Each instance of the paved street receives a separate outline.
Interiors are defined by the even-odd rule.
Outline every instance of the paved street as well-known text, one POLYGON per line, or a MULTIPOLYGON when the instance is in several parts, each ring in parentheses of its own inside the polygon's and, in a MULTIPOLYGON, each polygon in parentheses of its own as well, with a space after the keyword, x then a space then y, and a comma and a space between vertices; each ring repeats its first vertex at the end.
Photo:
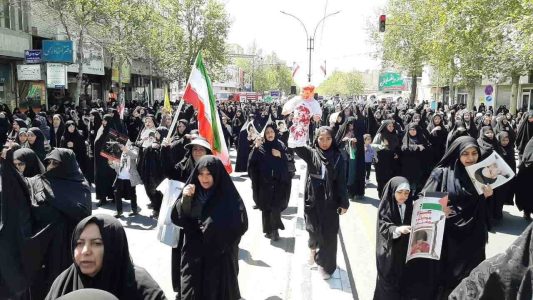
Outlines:
MULTIPOLYGON (((253 204, 250 179, 243 173, 232 174, 233 180, 245 202, 249 218, 249 229, 241 241, 239 255, 240 271, 239 278, 241 293, 244 299, 361 299, 372 299, 376 279, 375 260, 375 237, 378 200, 375 185, 369 184, 364 201, 352 202, 348 213, 341 218, 341 232, 339 236, 338 259, 339 266, 332 279, 325 281, 321 279, 315 267, 308 266, 307 233, 305 232, 302 206, 303 186, 302 178, 305 174, 305 165, 301 160, 297 160, 297 174, 293 180, 291 200, 288 207, 282 215, 286 230, 280 232, 281 239, 277 242, 272 242, 262 236, 260 211, 252 208, 253 204)), ((143 186, 137 188, 141 215, 130 218, 126 217, 121 219, 128 235, 130 250, 134 263, 146 268, 164 290, 168 298, 173 299, 175 295, 171 286, 170 249, 156 240, 156 221, 148 217, 151 211, 145 208, 148 202, 143 186)), ((516 208, 505 206, 504 221, 495 228, 495 233, 490 233, 487 256, 492 256, 504 250, 527 225, 516 208)), ((94 213, 114 214, 114 204, 109 204, 102 208, 95 209, 94 213)), ((129 205, 125 204, 125 217, 129 211, 129 205)), ((236 154, 232 151, 233 160, 236 154)))

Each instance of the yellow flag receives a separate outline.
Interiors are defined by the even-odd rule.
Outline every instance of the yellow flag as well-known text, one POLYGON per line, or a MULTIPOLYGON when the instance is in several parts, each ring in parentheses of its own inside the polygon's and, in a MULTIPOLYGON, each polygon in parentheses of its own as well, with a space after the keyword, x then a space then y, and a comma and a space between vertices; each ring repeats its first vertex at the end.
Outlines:
POLYGON ((171 106, 168 90, 167 86, 166 88, 165 86, 164 103, 164 109, 168 112, 170 113, 172 111, 171 106))

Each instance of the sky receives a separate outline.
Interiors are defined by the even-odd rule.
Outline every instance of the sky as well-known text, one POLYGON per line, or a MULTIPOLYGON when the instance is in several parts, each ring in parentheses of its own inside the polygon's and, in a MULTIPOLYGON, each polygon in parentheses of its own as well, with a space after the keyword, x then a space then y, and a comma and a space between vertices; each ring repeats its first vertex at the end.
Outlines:
POLYGON ((301 67, 295 77, 296 84, 303 85, 307 82, 309 61, 305 32, 302 25, 295 19, 279 12, 284 11, 298 17, 305 25, 309 34, 312 35, 317 23, 326 15, 340 10, 340 13, 327 18, 323 24, 317 28, 315 39, 315 49, 312 55, 312 84, 319 85, 325 78, 320 68, 326 60, 326 69, 329 76, 334 70, 342 71, 379 69, 379 62, 371 57, 373 48, 369 41, 367 30, 367 23, 374 20, 378 23, 377 16, 387 0, 220 0, 226 4, 226 8, 232 22, 228 42, 238 44, 246 50, 254 42, 263 50, 263 54, 274 52, 291 67, 294 61, 301 67))

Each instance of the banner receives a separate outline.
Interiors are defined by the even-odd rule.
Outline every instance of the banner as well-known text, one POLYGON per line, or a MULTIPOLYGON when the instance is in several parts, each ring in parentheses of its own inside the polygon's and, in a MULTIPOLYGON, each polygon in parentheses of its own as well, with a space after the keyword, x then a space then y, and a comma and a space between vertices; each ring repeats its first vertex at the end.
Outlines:
POLYGON ((46 62, 69 63, 74 63, 74 49, 73 42, 69 40, 56 41, 54 40, 43 40, 42 45, 42 59, 46 62))
POLYGON ((102 149, 100 153, 101 156, 106 158, 112 161, 119 161, 122 155, 122 151, 119 144, 126 145, 128 138, 127 136, 121 134, 114 130, 112 128, 109 132, 107 140, 102 149))
POLYGON ((394 73, 390 72, 388 73, 383 73, 379 75, 379 91, 403 91, 407 90, 407 87, 405 83, 404 79, 400 73, 394 73))
POLYGON ((448 198, 446 193, 426 193, 424 197, 414 202, 413 207, 413 211, 411 225, 411 230, 406 261, 416 258, 425 258, 429 259, 440 260, 445 223, 446 217, 443 208, 447 206, 448 198))
POLYGON ((165 179, 156 189, 164 195, 162 201, 161 207, 157 224, 158 224, 157 239, 162 243, 172 247, 178 247, 178 241, 180 228, 172 223, 171 216, 172 210, 180 194, 185 184, 182 182, 174 180, 165 179))

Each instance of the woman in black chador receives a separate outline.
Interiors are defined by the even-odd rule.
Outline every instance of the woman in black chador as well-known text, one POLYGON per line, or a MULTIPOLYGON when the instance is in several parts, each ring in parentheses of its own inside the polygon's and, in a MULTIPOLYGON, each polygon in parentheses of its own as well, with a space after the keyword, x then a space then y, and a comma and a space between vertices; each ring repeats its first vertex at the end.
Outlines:
POLYGON ((531 190, 530 186, 533 181, 533 137, 525 146, 520 165, 519 164, 516 180, 515 178, 516 196, 516 204, 519 209, 524 212, 524 217, 527 221, 531 221, 531 214, 533 211, 533 202, 531 198, 531 190))
POLYGON ((305 205, 304 211, 307 230, 309 234, 308 245, 310 249, 310 264, 317 263, 323 279, 329 279, 337 267, 336 261, 337 247, 337 236, 339 228, 339 216, 345 213, 349 206, 346 182, 345 162, 334 140, 333 130, 328 126, 319 127, 312 148, 307 146, 294 148, 295 153, 307 163, 307 172, 304 197, 305 205))
POLYGON ((364 144, 364 140, 363 136, 366 124, 358 112, 358 117, 349 117, 343 125, 339 129, 336 134, 335 139, 338 146, 345 151, 345 160, 347 163, 346 170, 348 194, 349 198, 356 199, 362 199, 365 192, 365 167, 364 144))
POLYGON ((405 177, 394 177, 387 184, 384 189, 384 193, 378 208, 377 233, 376 242, 377 281, 374 296, 374 300, 392 300, 401 299, 404 294, 405 285, 409 284, 410 279, 404 276, 405 263, 409 239, 411 219, 413 208, 413 202, 410 196, 410 183, 405 177))
POLYGON ((36 299, 43 299, 55 278, 70 265, 71 259, 69 242, 74 228, 79 221, 91 214, 91 192, 89 186, 79 168, 73 151, 61 148, 56 148, 49 153, 45 159, 47 166, 45 174, 26 179, 31 197, 31 210, 33 221, 32 232, 43 237, 37 246, 39 255, 31 259, 39 260, 41 267, 34 280, 32 292, 36 299))
POLYGON ((248 220, 243 201, 220 160, 213 156, 207 155, 199 160, 172 212, 172 222, 181 227, 184 233, 184 241, 181 253, 181 291, 179 299, 186 300, 198 299, 207 300, 236 300, 241 298, 238 283, 238 246, 241 237, 246 231, 248 227, 248 220))
POLYGON ((377 151, 377 162, 375 165, 376 177, 378 194, 381 198, 385 184, 399 172, 399 164, 400 140, 397 132, 395 128, 395 122, 392 120, 386 120, 382 122, 372 143, 372 147, 377 151))
POLYGON ((85 139, 80 133, 77 128, 76 124, 71 119, 64 124, 66 128, 63 136, 61 140, 61 147, 70 149, 74 151, 77 160, 81 170, 84 175, 87 176, 87 160, 88 162, 87 153, 87 147, 85 139))
POLYGON ((429 167, 431 164, 431 158, 429 154, 429 144, 425 138, 419 130, 419 126, 414 123, 410 123, 406 128, 406 132, 403 138, 401 149, 401 170, 400 174, 404 177, 407 178, 411 186, 411 192, 415 195, 421 190, 431 170, 429 167))
POLYGON ((95 177, 94 175, 95 182, 96 198, 98 201, 98 206, 102 206, 107 202, 107 198, 114 199, 113 184, 116 173, 110 166, 107 159, 99 154, 107 143, 108 135, 111 129, 116 130, 113 123, 113 114, 106 114, 102 121, 95 140, 94 152, 95 170, 95 177))
POLYGON ((433 167, 436 163, 440 161, 445 152, 446 148, 446 144, 448 136, 448 132, 444 124, 442 115, 437 113, 432 117, 432 121, 428 126, 427 131, 430 133, 429 138, 429 143, 431 144, 430 151, 432 159, 432 163, 431 167, 433 167))
POLYGON ((56 278, 45 300, 54 300, 71 292, 83 289, 94 289, 106 291, 114 295, 120 300, 162 300, 166 298, 162 290, 146 270, 133 264, 130 255, 126 233, 120 222, 111 216, 101 214, 87 217, 78 223, 71 238, 71 256, 74 261, 69 267, 56 278))
POLYGON ((44 161, 46 155, 45 144, 45 137, 41 130, 37 127, 32 127, 27 131, 28 141, 29 147, 34 151, 41 161, 44 161))
POLYGON ((447 216, 440 261, 425 259, 417 259, 409 261, 407 278, 413 283, 409 286, 409 295, 416 299, 446 299, 450 292, 481 262, 485 259, 485 248, 488 238, 488 230, 486 204, 488 199, 492 197, 493 191, 490 186, 483 186, 483 194, 479 195, 467 173, 465 167, 470 166, 478 162, 480 155, 480 149, 475 139, 468 136, 463 136, 454 141, 442 159, 433 171, 422 192, 446 192, 448 196, 447 216))
POLYGON ((267 124, 263 136, 264 141, 260 138, 256 139, 255 145, 251 152, 248 167, 248 172, 252 181, 253 197, 256 204, 262 212, 262 217, 263 231, 266 237, 276 241, 279 239, 278 229, 284 230, 284 226, 281 219, 281 212, 287 207, 290 195, 291 179, 289 175, 288 166, 287 148, 282 142, 277 139, 277 132, 273 124, 267 124))
POLYGON ((33 150, 26 148, 22 148, 17 150, 13 154, 13 163, 17 169, 23 177, 31 177, 43 174, 45 170, 44 166, 41 161, 38 157, 33 150))

